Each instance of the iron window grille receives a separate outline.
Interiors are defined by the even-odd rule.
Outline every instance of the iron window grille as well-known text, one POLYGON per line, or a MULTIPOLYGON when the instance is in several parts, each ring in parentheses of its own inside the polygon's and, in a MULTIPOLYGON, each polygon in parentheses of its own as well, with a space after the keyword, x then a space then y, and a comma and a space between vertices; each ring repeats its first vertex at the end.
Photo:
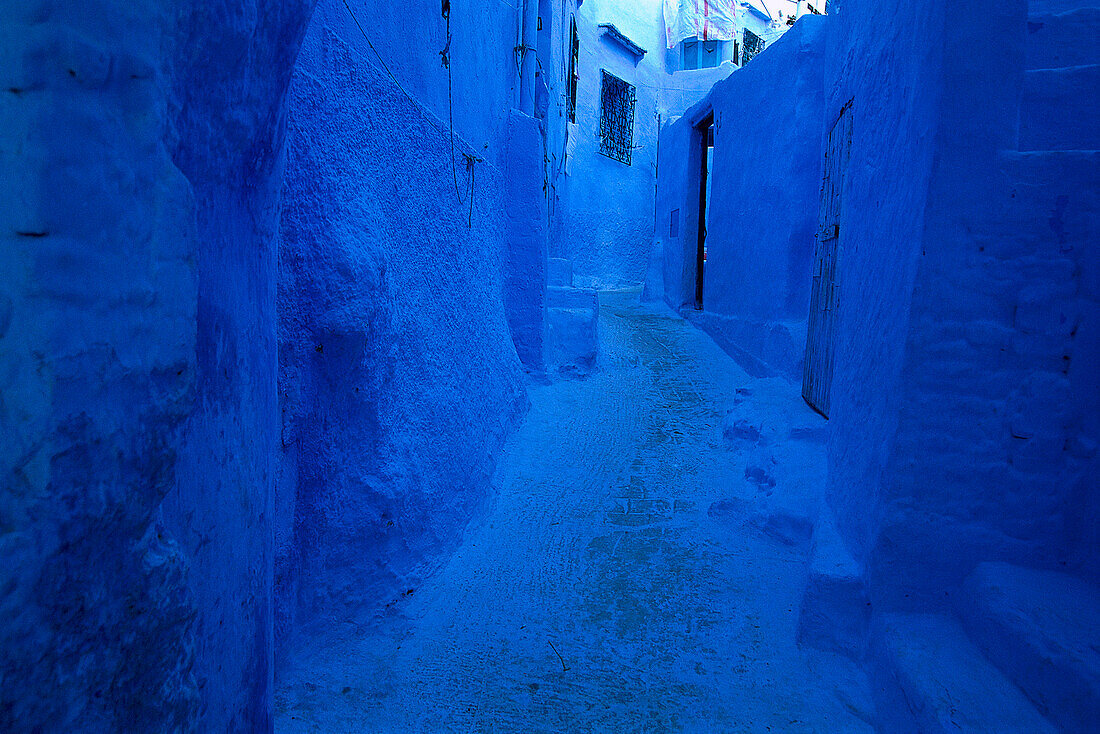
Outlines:
POLYGON ((743 36, 742 53, 742 58, 741 65, 743 66, 763 50, 764 46, 764 40, 745 27, 743 36))
POLYGON ((601 111, 600 132, 601 138, 600 153, 631 166, 633 143, 633 129, 636 100, 636 92, 634 86, 610 74, 604 70, 602 76, 601 111))

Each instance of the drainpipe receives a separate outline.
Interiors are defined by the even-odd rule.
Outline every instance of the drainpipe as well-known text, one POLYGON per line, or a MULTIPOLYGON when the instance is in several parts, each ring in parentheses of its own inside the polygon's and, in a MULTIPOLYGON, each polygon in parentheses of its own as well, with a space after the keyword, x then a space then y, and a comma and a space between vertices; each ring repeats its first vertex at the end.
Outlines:
POLYGON ((536 44, 538 13, 538 0, 524 0, 522 22, 521 44, 518 50, 522 60, 520 72, 520 110, 529 116, 533 117, 535 112, 535 94, 536 44))

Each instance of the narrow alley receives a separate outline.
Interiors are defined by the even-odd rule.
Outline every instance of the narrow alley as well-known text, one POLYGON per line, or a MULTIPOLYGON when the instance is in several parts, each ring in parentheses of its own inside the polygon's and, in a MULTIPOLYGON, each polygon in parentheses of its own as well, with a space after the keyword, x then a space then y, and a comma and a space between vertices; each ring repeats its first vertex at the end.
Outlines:
POLYGON ((600 369, 587 380, 557 382, 531 388, 532 411, 507 446, 495 478, 496 503, 440 572, 390 605, 375 629, 350 630, 297 661, 276 696, 279 732, 582 731, 867 732, 872 711, 866 680, 848 658, 796 647, 796 629, 808 562, 810 515, 824 472, 823 424, 785 380, 751 378, 704 334, 663 307, 639 304, 637 290, 602 294, 600 369))
POLYGON ((0 4, 0 733, 21 734, 765 734, 1098 734, 1100 696, 1100 0, 14 0, 0 4))

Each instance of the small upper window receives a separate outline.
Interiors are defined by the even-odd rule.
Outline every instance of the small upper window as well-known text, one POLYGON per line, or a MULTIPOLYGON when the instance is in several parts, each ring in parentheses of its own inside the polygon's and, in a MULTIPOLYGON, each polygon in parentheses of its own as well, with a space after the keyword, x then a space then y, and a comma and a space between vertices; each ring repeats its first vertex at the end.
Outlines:
POLYGON ((706 41, 695 38, 682 41, 682 69, 688 70, 717 67, 722 61, 722 41, 706 41))

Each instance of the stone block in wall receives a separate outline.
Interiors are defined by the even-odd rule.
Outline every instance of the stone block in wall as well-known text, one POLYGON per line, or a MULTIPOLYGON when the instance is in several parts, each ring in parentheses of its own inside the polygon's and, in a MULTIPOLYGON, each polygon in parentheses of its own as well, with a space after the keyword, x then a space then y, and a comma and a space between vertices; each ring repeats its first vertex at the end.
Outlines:
POLYGON ((1073 298, 1075 289, 1072 282, 1060 285, 1046 284, 1029 285, 1020 290, 1014 317, 1014 326, 1022 332, 1032 334, 1043 334, 1064 337, 1070 336, 1076 326, 1078 318, 1078 305, 1073 298))
POLYGON ((549 258, 548 263, 548 285, 551 287, 572 287, 573 282, 572 261, 562 258, 549 258))
POLYGON ((1045 334, 1021 333, 1012 336, 1011 351, 1019 361, 1029 369, 1050 372, 1062 372, 1066 370, 1069 359, 1069 342, 1067 338, 1045 334))

